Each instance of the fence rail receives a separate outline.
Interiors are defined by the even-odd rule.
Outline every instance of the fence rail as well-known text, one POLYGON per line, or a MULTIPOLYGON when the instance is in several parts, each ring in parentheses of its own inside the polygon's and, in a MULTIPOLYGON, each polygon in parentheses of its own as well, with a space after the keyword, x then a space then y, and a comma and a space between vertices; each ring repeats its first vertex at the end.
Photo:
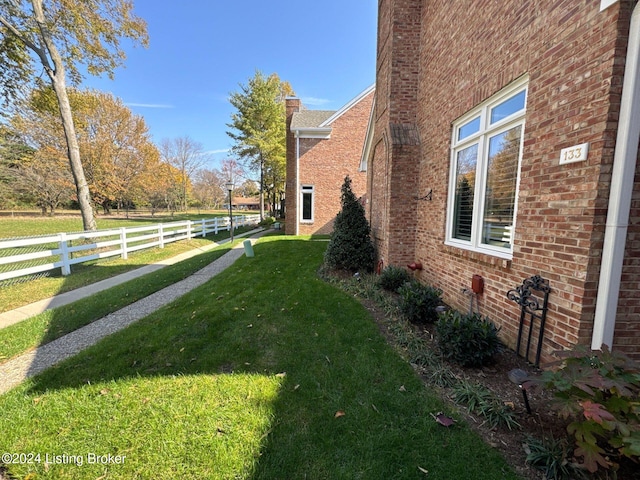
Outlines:
MULTIPOLYGON (((168 243, 196 237, 205 237, 231 228, 229 217, 216 217, 209 219, 180 221, 137 227, 127 227, 89 232, 65 233, 0 241, 0 282, 19 277, 50 272, 59 268, 62 275, 71 275, 71 265, 116 256, 127 259, 129 253, 146 248, 158 247, 162 248, 168 243)), ((233 229, 240 227, 259 223, 259 215, 233 216, 233 229)))

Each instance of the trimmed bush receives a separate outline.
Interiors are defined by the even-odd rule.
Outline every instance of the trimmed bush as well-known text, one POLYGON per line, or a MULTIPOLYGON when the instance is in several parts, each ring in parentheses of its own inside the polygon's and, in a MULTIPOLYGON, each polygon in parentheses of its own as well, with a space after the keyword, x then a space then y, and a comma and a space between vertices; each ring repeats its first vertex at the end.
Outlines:
POLYGON ((397 292, 400 287, 405 283, 411 281, 411 277, 408 271, 404 268, 391 265, 385 268, 384 268, 379 277, 379 285, 384 289, 388 291, 397 292))
POLYGON ((436 324, 437 343, 445 359, 465 367, 479 367, 490 363, 494 355, 500 349, 500 342, 498 338, 498 329, 488 317, 482 318, 478 313, 468 314, 462 314, 453 309, 441 315, 436 324))
POLYGON ((413 280, 403 284, 398 290, 400 297, 400 302, 399 306, 401 311, 408 321, 417 324, 432 323, 436 321, 438 317, 437 308, 441 303, 442 290, 425 285, 413 280))
POLYGON ((347 175, 343 183, 341 200, 342 210, 337 214, 334 224, 334 228, 324 257, 325 263, 329 268, 342 269, 353 272, 372 272, 375 260, 375 249, 370 234, 370 227, 365 215, 364 208, 351 189, 351 180, 347 175))
POLYGON ((270 227, 276 220, 275 218, 271 216, 266 216, 259 224, 259 226, 266 227, 270 227))

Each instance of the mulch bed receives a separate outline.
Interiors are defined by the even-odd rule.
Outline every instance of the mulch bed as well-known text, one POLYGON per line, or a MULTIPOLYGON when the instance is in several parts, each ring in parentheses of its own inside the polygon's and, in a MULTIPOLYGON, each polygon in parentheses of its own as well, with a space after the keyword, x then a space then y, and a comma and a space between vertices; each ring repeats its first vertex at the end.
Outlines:
MULTIPOLYGON (((494 358, 494 362, 489 366, 481 368, 464 368, 451 364, 446 364, 458 378, 477 382, 491 390, 501 401, 513 408, 521 428, 510 430, 506 427, 492 428, 482 418, 468 412, 464 407, 456 405, 456 408, 467 421, 471 428, 478 433, 485 442, 499 451, 515 471, 523 478, 529 480, 545 479, 544 474, 526 463, 526 454, 524 446, 529 436, 538 439, 546 438, 561 439, 567 438, 566 422, 557 415, 552 408, 553 398, 551 393, 541 388, 530 389, 527 393, 531 414, 527 412, 522 390, 508 378, 508 373, 514 369, 521 369, 533 376, 541 372, 505 346, 494 358)), ((390 321, 381 307, 373 301, 360 298, 361 302, 369 311, 382 333, 392 345, 396 343, 388 327, 390 321)), ((611 472, 600 472, 600 476, 594 475, 593 479, 610 480, 640 480, 640 466, 628 462, 622 465, 616 476, 611 472)), ((413 325, 414 332, 422 338, 431 349, 438 350, 434 337, 433 325, 413 325)), ((426 369, 413 365, 431 390, 435 388, 429 380, 426 369)), ((441 396, 446 402, 453 403, 446 388, 439 389, 441 396)))

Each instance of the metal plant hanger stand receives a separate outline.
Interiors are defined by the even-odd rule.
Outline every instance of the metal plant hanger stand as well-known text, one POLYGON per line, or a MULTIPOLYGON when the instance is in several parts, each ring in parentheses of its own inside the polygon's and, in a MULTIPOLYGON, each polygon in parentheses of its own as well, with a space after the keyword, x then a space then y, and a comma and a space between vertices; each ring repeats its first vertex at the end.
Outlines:
POLYGON ((530 354, 533 331, 537 324, 537 344, 535 356, 534 366, 539 367, 541 351, 548 306, 549 295, 551 290, 548 281, 537 275, 524 280, 520 286, 507 292, 508 299, 517 303, 521 309, 516 350, 517 354, 524 357, 527 361, 531 363, 530 354), (528 323, 528 329, 526 343, 526 347, 522 355, 520 351, 522 346, 522 339, 525 327, 528 323))

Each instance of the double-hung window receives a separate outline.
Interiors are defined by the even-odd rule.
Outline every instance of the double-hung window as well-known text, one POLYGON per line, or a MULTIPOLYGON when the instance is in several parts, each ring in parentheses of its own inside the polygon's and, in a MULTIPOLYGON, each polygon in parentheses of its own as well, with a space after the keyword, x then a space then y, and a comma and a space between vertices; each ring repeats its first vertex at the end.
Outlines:
POLYGON ((301 203, 302 207, 301 212, 301 222, 310 223, 314 221, 313 211, 314 195, 314 187, 310 185, 303 185, 301 188, 301 203))
POLYGON ((521 78, 463 116, 453 124, 452 146, 447 221, 446 244, 510 259, 512 255, 518 184, 523 140, 527 92, 527 78, 521 78))

